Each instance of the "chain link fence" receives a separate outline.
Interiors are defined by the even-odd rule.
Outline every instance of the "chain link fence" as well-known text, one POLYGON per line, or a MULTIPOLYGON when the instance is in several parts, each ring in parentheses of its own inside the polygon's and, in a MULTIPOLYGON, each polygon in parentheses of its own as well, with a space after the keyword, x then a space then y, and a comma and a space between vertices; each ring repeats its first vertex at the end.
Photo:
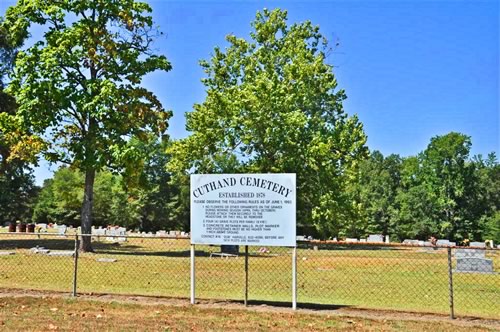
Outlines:
MULTIPOLYGON (((420 312, 500 319, 500 250, 478 248, 421 247, 417 246, 330 242, 300 242, 297 251, 297 290, 299 306, 328 306, 420 312)), ((109 293, 133 295, 145 295, 190 298, 190 241, 186 238, 171 238, 148 236, 119 236, 93 237, 94 253, 75 253, 78 237, 70 232, 65 235, 18 233, 0 233, 0 289, 30 289, 78 293, 109 293)), ((292 299, 292 248, 250 246, 246 255, 244 246, 237 247, 232 253, 221 252, 221 246, 196 245, 196 297, 206 299, 243 300, 247 292, 249 301, 289 305, 292 299), (248 275, 244 272, 248 258, 248 275)))

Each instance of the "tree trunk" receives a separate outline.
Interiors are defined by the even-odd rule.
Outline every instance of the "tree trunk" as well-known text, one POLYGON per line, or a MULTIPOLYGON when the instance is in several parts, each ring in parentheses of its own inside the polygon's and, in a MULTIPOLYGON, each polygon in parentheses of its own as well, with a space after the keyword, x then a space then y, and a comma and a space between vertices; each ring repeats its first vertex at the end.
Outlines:
MULTIPOLYGON (((82 234, 91 234, 92 220, 93 198, 93 191, 95 176, 95 169, 87 169, 85 175, 85 182, 84 195, 81 214, 81 230, 82 234)), ((93 250, 90 236, 82 236, 80 243, 80 252, 92 252, 93 250)))

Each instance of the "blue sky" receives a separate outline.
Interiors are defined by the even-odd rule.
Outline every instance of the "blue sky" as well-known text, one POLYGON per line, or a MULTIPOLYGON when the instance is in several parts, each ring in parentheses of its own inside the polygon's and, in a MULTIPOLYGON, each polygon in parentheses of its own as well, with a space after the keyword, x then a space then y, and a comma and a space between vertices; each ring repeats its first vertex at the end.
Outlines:
MULTIPOLYGON (((158 95, 165 107, 175 111, 168 131, 173 138, 185 137, 188 133, 184 129, 184 113, 192 110, 192 104, 204 100, 204 88, 200 81, 204 74, 198 65, 199 59, 208 59, 215 46, 225 46, 225 35, 232 33, 240 37, 249 37, 250 25, 257 10, 277 7, 288 10, 290 23, 311 20, 329 40, 333 47, 338 40, 339 45, 327 60, 334 65, 339 87, 345 89, 348 97, 344 105, 346 112, 359 115, 368 136, 368 146, 385 154, 397 153, 403 156, 413 155, 425 149, 431 137, 455 131, 472 136, 472 154, 500 153, 499 67, 500 1, 415 1, 406 0, 396 1, 271 1, 151 1, 154 19, 165 34, 155 45, 158 51, 165 54, 173 66, 172 72, 151 74, 143 83, 158 95)), ((44 163, 36 172, 38 183, 51 174, 44 163)), ((0 14, 14 1, 0 0, 0 14)))

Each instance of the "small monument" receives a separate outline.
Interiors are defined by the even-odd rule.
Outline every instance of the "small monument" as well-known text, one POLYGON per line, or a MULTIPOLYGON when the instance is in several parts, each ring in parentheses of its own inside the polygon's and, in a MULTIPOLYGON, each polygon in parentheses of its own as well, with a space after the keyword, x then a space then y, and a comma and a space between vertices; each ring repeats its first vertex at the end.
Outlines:
POLYGON ((455 272, 460 273, 494 273, 493 264, 493 260, 485 258, 485 250, 479 249, 457 249, 455 252, 455 256, 457 263, 455 272))

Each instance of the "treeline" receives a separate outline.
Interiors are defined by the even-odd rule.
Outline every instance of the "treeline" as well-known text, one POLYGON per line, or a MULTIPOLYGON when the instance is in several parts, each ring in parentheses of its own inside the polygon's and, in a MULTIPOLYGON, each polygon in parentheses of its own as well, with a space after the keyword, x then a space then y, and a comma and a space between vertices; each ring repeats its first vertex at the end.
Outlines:
MULTIPOLYGON (((348 190, 353 210, 345 214, 351 218, 324 221, 334 232, 322 232, 320 228, 302 224, 299 230, 321 238, 336 237, 365 237, 369 234, 389 234, 394 241, 408 238, 427 239, 431 236, 458 241, 491 239, 500 243, 500 165, 494 153, 485 158, 478 156, 470 156, 471 142, 470 137, 459 133, 450 133, 432 138, 427 148, 416 156, 401 157, 395 153, 385 157, 378 151, 372 151, 369 157, 360 163, 358 179, 348 190)), ((153 231, 161 229, 176 229, 189 230, 189 188, 172 183, 171 176, 165 168, 170 158, 165 151, 166 142, 150 144, 150 159, 145 162, 141 171, 136 174, 120 175, 105 171, 97 173, 94 195, 94 225, 101 226, 112 224, 143 231, 153 231)), ((11 182, 4 176, 0 177, 2 184, 0 218, 4 221, 22 220, 26 222, 61 223, 75 226, 79 225, 84 182, 84 176, 79 170, 62 166, 54 174, 53 178, 46 180, 41 189, 34 186, 33 177, 23 171, 10 177, 11 182), (16 190, 5 190, 23 184, 16 190)), ((307 213, 298 210, 298 215, 307 213)))
POLYGON ((485 160, 481 155, 470 158, 471 139, 467 136, 458 132, 432 138, 427 148, 416 156, 403 158, 394 154, 385 157, 378 151, 372 152, 369 158, 361 163, 359 182, 353 190, 353 200, 358 203, 359 218, 356 222, 339 225, 340 234, 352 237, 380 233, 401 240, 407 238, 427 239, 432 236, 461 242, 465 240, 484 240, 491 239, 500 242, 500 166, 494 153, 489 154, 485 160))
MULTIPOLYGON (((147 156, 142 166, 131 172, 113 173, 109 171, 102 171, 96 174, 94 193, 94 226, 120 225, 128 228, 144 231, 154 231, 162 229, 178 229, 187 230, 189 226, 189 214, 188 206, 183 206, 180 188, 170 184, 170 176, 165 167, 169 156, 164 152, 169 139, 165 138, 163 142, 153 141, 141 147, 147 156)), ((51 178, 44 181, 43 185, 40 189, 34 185, 34 177, 25 169, 16 176, 10 177, 1 175, 0 199, 2 203, 0 211, 0 222, 13 222, 56 223, 76 226, 80 226, 81 208, 85 178, 83 173, 75 168, 63 166, 58 169, 51 178), (21 187, 16 188, 19 183, 23 183, 21 187)), ((184 197, 189 193, 184 191, 184 197)))

